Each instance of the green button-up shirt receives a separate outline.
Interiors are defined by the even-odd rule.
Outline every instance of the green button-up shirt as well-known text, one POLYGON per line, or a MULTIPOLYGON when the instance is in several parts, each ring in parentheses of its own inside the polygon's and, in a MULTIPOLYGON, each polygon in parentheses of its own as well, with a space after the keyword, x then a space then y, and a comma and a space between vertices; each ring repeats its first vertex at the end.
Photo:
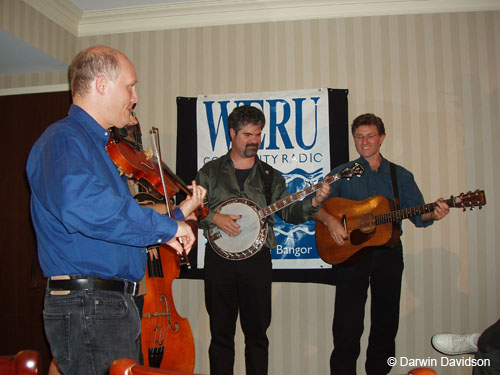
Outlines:
MULTIPOLYGON (((244 191, 240 189, 235 173, 235 169, 229 153, 207 163, 200 169, 196 178, 196 183, 203 186, 207 189, 207 205, 210 211, 209 215, 200 221, 199 226, 203 230, 206 238, 209 229, 214 226, 211 222, 216 208, 225 201, 235 198, 245 198, 251 200, 262 208, 267 207, 263 177, 265 172, 262 161, 257 157, 255 162, 244 184, 244 191)), ((312 206, 312 195, 301 201, 298 201, 278 211, 277 215, 286 222, 293 224, 297 224, 311 219, 313 214, 320 209, 312 206)), ((271 168, 273 175, 271 204, 290 195, 286 188, 285 178, 276 170, 271 168)), ((277 246, 276 238, 273 230, 274 218, 272 214, 268 219, 269 231, 265 246, 271 249, 277 246)))

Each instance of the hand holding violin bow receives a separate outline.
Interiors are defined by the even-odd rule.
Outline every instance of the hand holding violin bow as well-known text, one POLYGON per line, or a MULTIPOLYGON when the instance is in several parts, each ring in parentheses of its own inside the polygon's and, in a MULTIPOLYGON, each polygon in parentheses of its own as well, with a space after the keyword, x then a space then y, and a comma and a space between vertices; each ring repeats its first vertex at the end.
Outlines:
POLYGON ((190 225, 183 221, 176 221, 178 225, 177 231, 175 235, 171 240, 166 243, 173 248, 181 255, 188 254, 194 244, 196 239, 192 229, 190 225))

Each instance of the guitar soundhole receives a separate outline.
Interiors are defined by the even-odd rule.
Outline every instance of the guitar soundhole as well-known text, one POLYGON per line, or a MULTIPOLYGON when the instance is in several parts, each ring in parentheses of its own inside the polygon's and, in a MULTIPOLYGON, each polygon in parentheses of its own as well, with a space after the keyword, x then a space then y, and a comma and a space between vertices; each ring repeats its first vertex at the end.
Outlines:
POLYGON ((349 240, 352 245, 360 245, 368 241, 375 233, 374 229, 371 233, 364 233, 360 230, 358 229, 351 232, 349 240))

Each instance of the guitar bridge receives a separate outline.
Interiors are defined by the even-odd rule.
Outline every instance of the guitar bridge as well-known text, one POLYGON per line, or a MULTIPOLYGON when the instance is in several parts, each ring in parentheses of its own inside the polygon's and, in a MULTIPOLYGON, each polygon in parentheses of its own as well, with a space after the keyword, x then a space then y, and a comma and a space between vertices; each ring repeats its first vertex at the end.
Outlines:
POLYGON ((370 233, 376 230, 376 218, 374 214, 370 213, 365 215, 364 215, 360 218, 360 222, 359 229, 362 233, 370 233))

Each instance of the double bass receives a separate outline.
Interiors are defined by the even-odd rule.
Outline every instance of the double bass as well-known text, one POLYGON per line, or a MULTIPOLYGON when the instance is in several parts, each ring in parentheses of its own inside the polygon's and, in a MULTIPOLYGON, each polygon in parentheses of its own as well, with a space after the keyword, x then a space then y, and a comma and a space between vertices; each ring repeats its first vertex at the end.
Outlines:
MULTIPOLYGON (((186 255, 182 257, 169 245, 163 244, 147 250, 155 256, 148 256, 148 260, 145 280, 147 292, 144 296, 144 305, 142 313, 141 349, 145 365, 152 367, 185 372, 193 372, 195 363, 195 352, 193 334, 188 320, 180 316, 175 307, 172 291, 172 281, 179 277, 181 264, 189 265, 189 261, 186 255)), ((168 214, 173 214, 171 197, 181 190, 190 195, 188 187, 162 162, 158 152, 155 159, 143 151, 139 123, 130 126, 127 133, 115 128, 106 146, 106 150, 120 172, 140 186, 141 192, 135 196, 141 204, 145 201, 149 203, 166 203, 168 214)), ((153 135, 158 136, 158 130, 153 128, 153 135)))

